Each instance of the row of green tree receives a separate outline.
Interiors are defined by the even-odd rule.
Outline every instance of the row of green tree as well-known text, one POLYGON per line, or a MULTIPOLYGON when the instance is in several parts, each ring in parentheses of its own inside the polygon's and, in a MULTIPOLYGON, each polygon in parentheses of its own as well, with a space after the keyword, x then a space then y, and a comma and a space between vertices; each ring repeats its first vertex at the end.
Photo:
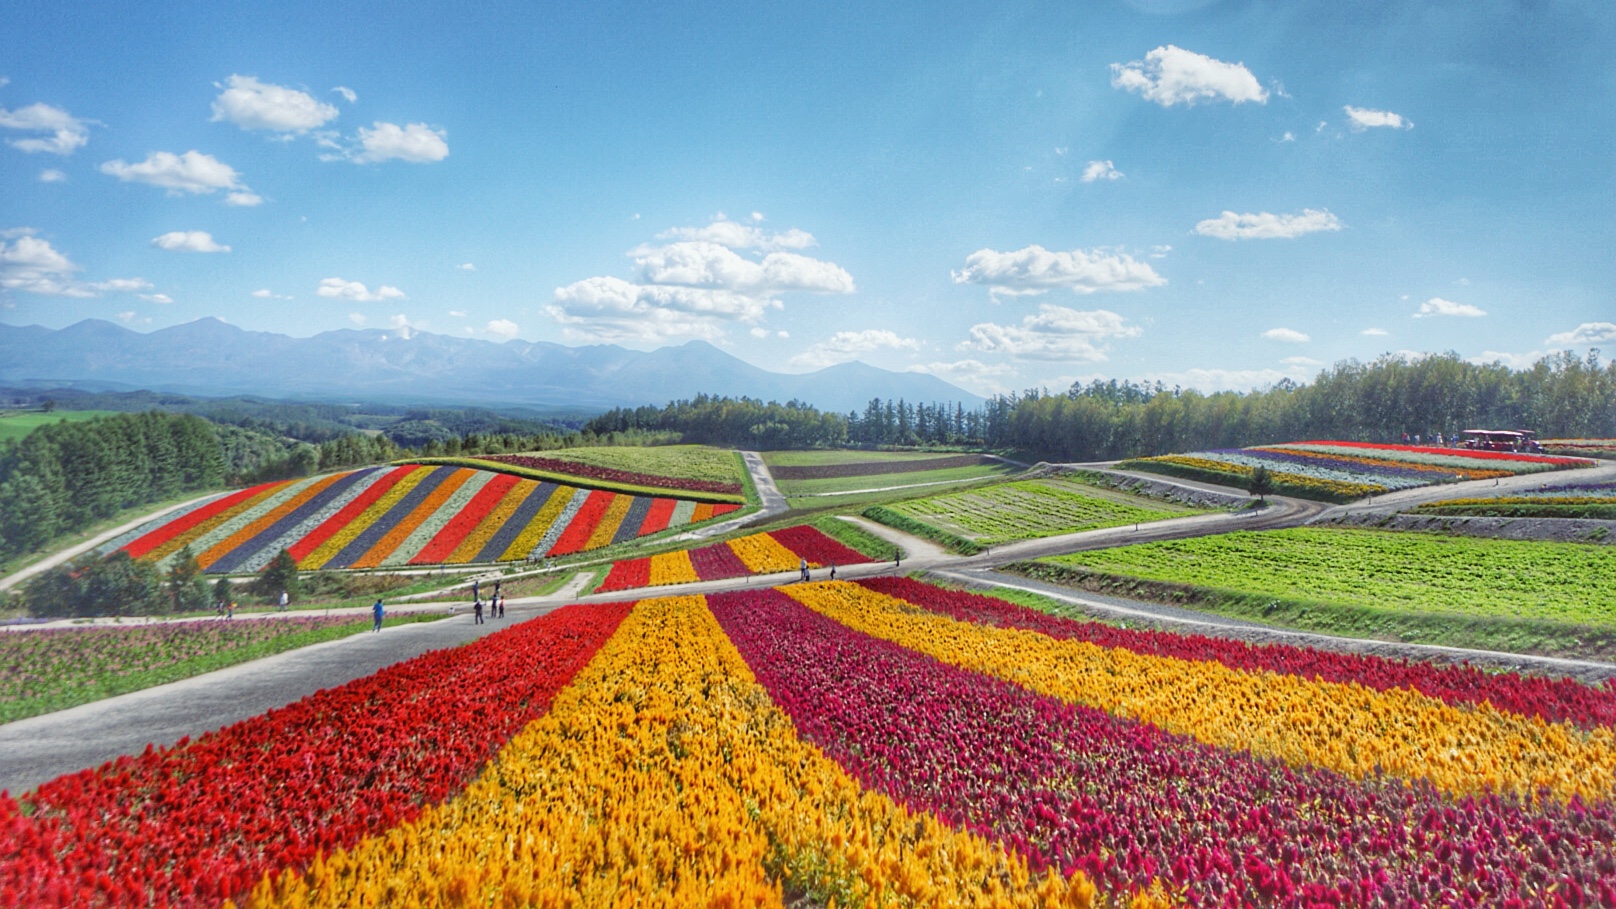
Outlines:
POLYGON ((919 403, 874 399, 860 412, 828 414, 795 400, 786 404, 704 395, 659 407, 617 408, 596 418, 584 427, 592 433, 665 432, 691 442, 757 448, 864 446, 944 446, 1018 450, 1046 460, 1089 461, 1317 438, 1391 442, 1409 434, 1450 436, 1469 428, 1531 428, 1544 437, 1616 438, 1616 363, 1602 363, 1596 350, 1581 358, 1566 353, 1547 357, 1526 369, 1470 362, 1453 353, 1421 357, 1386 355, 1368 364, 1349 359, 1324 370, 1307 386, 1285 380, 1261 391, 1205 393, 1162 385, 1099 380, 1055 394, 1042 390, 998 396, 969 411, 958 403, 919 403))
POLYGON ((126 552, 118 551, 105 558, 84 558, 49 569, 28 584, 25 599, 29 613, 38 618, 59 618, 101 616, 139 616, 197 612, 235 603, 238 596, 248 593, 265 602, 276 602, 283 590, 293 602, 299 597, 301 582, 295 559, 284 550, 250 583, 233 583, 223 576, 209 583, 188 546, 178 553, 165 574, 154 562, 132 559, 126 552))
POLYGON ((199 417, 152 411, 74 423, 66 422, 42 426, 22 438, 0 446, 0 558, 35 549, 60 534, 76 530, 130 507, 167 500, 192 490, 217 488, 225 482, 226 471, 220 443, 209 423, 199 417))

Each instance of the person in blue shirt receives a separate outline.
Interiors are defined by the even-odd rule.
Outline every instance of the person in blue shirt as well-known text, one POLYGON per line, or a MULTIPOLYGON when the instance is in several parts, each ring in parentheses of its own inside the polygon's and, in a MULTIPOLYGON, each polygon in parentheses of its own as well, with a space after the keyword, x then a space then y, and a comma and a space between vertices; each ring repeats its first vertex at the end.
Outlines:
POLYGON ((373 629, 374 632, 378 632, 382 629, 384 614, 384 605, 382 599, 378 599, 372 607, 374 624, 373 629))

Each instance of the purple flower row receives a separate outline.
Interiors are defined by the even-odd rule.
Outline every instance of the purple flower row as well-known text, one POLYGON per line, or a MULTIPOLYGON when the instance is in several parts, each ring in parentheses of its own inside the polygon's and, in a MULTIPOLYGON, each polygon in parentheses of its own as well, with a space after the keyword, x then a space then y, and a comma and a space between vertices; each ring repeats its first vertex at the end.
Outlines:
POLYGON ((1067 704, 852 631, 771 590, 710 596, 710 607, 774 701, 791 717, 800 735, 823 750, 865 786, 1005 844, 1037 867, 1084 872, 1115 897, 1159 879, 1190 906, 1596 906, 1616 903, 1616 818, 1611 805, 1546 804, 1538 810, 1498 796, 1449 801, 1427 784, 1375 779, 1358 782, 1334 773, 1231 753, 1084 706, 1067 704))

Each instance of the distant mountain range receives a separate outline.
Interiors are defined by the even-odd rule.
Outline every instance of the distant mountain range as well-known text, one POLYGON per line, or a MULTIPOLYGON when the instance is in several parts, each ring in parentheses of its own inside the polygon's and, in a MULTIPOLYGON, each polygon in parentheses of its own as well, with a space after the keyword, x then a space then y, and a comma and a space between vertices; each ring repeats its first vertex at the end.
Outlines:
POLYGON ((861 410, 873 398, 980 405, 983 399, 928 374, 891 372, 854 361, 798 376, 761 370, 701 340, 642 353, 613 345, 571 347, 550 343, 513 340, 503 343, 415 331, 406 336, 387 330, 337 330, 305 338, 241 329, 211 317, 145 334, 102 320, 88 319, 59 330, 0 324, 0 382, 30 385, 68 384, 116 390, 138 388, 208 396, 246 394, 337 401, 396 401, 605 409, 616 406, 658 405, 703 393, 783 401, 794 399, 831 411, 861 410))

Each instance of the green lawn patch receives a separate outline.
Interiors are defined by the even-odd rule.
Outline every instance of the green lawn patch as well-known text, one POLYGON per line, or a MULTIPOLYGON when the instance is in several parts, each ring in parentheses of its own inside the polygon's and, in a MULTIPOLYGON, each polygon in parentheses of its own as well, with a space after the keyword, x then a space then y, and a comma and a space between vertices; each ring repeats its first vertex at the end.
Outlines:
POLYGON ((987 545, 1167 519, 1198 513, 1202 511, 1102 489, 1083 483, 1054 478, 1046 478, 1000 484, 894 503, 887 507, 914 520, 987 545))
POLYGON ((81 422, 114 415, 118 412, 97 410, 71 411, 56 410, 51 412, 31 411, 12 411, 0 412, 0 443, 23 438, 40 426, 64 422, 81 422))
POLYGON ((911 472, 801 480, 777 480, 777 485, 788 498, 815 499, 836 499, 845 494, 919 486, 923 484, 942 484, 1003 477, 1018 471, 1013 466, 1001 464, 986 464, 935 470, 918 469, 911 472))
POLYGON ((740 483, 745 470, 739 469, 737 459, 731 450, 701 445, 669 445, 640 447, 587 447, 538 451, 530 454, 576 463, 665 477, 715 482, 740 483))

